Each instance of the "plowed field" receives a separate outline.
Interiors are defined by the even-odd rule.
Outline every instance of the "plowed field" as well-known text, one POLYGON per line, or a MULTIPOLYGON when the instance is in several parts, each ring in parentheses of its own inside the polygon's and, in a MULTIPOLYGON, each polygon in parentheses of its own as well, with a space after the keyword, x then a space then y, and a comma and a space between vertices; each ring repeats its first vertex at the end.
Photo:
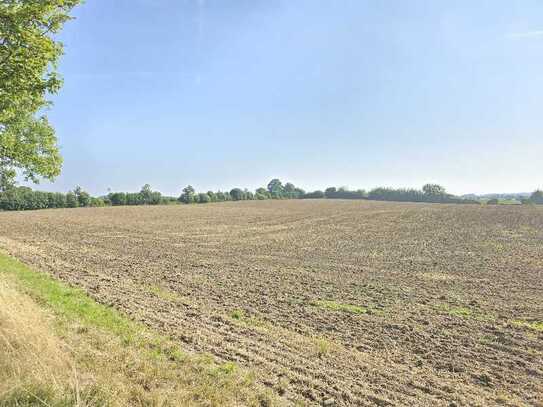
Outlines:
POLYGON ((313 405, 515 405, 543 405, 543 207, 489 206, 389 203, 358 201, 309 200, 305 201, 259 201, 183 206, 93 208, 0 213, 0 247, 21 260, 89 292, 93 297, 179 340, 184 349, 212 354, 255 370, 259 381, 274 389, 286 402, 313 405))

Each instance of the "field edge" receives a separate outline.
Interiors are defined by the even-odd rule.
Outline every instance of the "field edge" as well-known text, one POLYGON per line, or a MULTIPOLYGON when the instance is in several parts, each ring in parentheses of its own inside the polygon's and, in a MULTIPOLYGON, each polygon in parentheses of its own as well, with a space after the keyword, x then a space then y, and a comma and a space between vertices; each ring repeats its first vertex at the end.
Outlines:
POLYGON ((113 308, 97 303, 81 289, 71 287, 44 273, 36 271, 0 250, 0 336, 5 346, 0 354, 0 367, 6 377, 0 377, 5 385, 0 385, 0 406, 19 406, 40 404, 53 406, 76 405, 180 405, 229 405, 270 406, 283 404, 270 390, 257 384, 253 373, 230 362, 220 363, 208 354, 193 355, 185 353, 175 341, 127 318, 113 308), (62 371, 39 369, 36 377, 36 366, 45 365, 40 360, 50 357, 62 359, 62 371), (38 336, 48 344, 42 349, 31 332, 33 328, 27 324, 39 325, 41 330, 38 336), (21 359, 33 363, 31 370, 35 377, 21 367, 21 359), (55 355, 47 355, 51 343, 55 344, 55 355))

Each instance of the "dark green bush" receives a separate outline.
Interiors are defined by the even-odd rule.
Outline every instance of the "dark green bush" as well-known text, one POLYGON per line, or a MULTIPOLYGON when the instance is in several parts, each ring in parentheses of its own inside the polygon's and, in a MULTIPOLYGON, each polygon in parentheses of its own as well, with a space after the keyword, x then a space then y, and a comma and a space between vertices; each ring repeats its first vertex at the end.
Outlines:
POLYGON ((211 200, 210 196, 206 193, 199 193, 197 197, 197 202, 200 203, 207 203, 211 202, 211 200))

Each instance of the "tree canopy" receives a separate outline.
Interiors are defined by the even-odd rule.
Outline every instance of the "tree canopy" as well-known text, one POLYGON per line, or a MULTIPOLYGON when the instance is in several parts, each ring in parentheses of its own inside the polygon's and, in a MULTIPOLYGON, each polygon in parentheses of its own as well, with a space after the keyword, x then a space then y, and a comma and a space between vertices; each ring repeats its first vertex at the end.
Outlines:
POLYGON ((531 194, 531 201, 537 204, 543 204, 543 190, 537 190, 531 194))
POLYGON ((424 185, 422 191, 423 189, 424 194, 435 197, 442 196, 446 194, 446 192, 445 188, 440 185, 436 184, 427 184, 425 185, 424 185))
POLYGON ((56 70, 58 60, 63 51, 62 44, 54 39, 54 35, 60 31, 66 21, 70 19, 69 12, 82 0, 0 0, 0 191, 12 187, 18 169, 27 180, 38 182, 40 177, 52 179, 60 173, 62 162, 54 130, 43 113, 44 109, 50 106, 47 96, 57 93, 63 83, 56 70))

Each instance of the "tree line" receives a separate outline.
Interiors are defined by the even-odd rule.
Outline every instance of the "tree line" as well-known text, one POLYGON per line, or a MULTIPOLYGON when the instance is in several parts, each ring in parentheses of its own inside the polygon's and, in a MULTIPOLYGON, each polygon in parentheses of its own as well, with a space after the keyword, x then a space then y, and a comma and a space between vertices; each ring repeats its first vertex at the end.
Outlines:
MULTIPOLYGON (((216 191, 198 192, 190 185, 184 187, 178 197, 163 196, 160 192, 152 190, 149 184, 144 185, 139 192, 112 192, 104 196, 93 197, 79 186, 66 193, 35 191, 28 187, 21 187, 11 186, 0 190, 0 210, 32 210, 37 209, 91 207, 137 205, 196 204, 231 201, 281 199, 346 199, 411 202, 449 203, 458 204, 482 204, 481 200, 457 197, 446 192, 445 188, 437 184, 426 184, 420 189, 388 188, 381 187, 373 189, 367 192, 363 189, 351 190, 345 187, 328 187, 324 191, 320 190, 307 192, 289 182, 284 184, 278 179, 273 179, 264 187, 260 187, 253 192, 245 188, 234 188, 229 191, 216 191)), ((543 204, 543 191, 537 190, 528 198, 523 200, 522 204, 543 204)))

